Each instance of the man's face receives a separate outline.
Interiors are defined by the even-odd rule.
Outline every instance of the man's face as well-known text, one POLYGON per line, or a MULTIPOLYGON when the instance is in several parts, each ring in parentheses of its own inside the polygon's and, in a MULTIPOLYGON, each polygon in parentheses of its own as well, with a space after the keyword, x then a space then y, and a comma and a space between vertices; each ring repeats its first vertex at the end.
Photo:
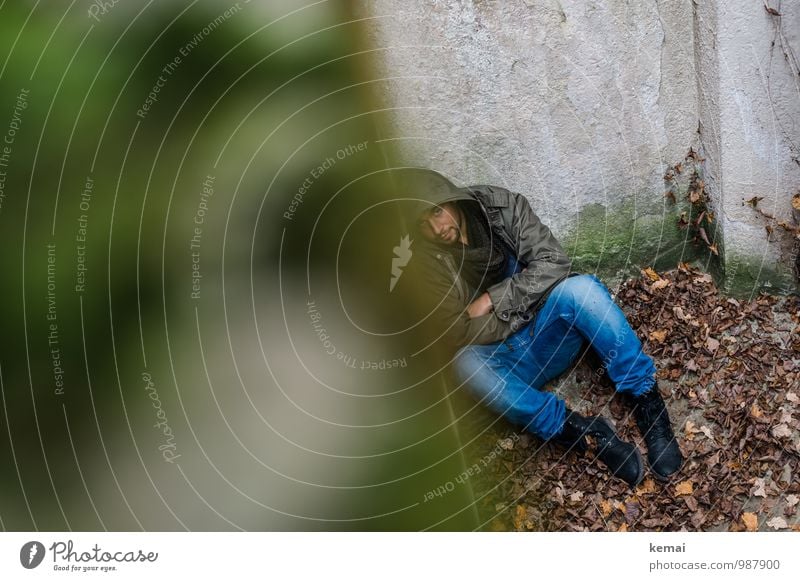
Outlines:
POLYGON ((440 205, 433 206, 421 214, 418 221, 418 227, 424 237, 430 241, 450 245, 456 244, 462 238, 464 217, 460 210, 455 202, 447 202, 440 205))

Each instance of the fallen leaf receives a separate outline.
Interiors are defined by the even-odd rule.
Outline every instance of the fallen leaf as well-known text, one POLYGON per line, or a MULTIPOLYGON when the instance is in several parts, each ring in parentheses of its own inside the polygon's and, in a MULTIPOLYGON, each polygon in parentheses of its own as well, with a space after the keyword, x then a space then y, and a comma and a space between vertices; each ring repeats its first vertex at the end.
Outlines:
POLYGON ((750 410, 750 415, 755 418, 762 418, 763 416, 763 412, 757 403, 753 403, 750 410))
POLYGON ((753 532, 757 531, 758 527, 758 521, 757 517, 754 513, 748 512, 742 513, 742 520, 745 526, 747 531, 753 532))
POLYGON ((517 505, 515 511, 513 522, 515 529, 520 530, 524 527, 524 522, 527 517, 527 511, 523 505, 517 505))
POLYGON ((706 340, 706 348, 711 352, 713 352, 717 350, 719 346, 719 341, 709 336, 706 340))
POLYGON ((751 496, 765 497, 767 496, 765 488, 765 482, 764 478, 756 478, 753 486, 750 491, 751 496))
POLYGON ((665 341, 667 333, 665 329, 660 331, 651 331, 649 335, 649 339, 655 341, 659 343, 663 343, 665 341))
POLYGON ((582 491, 577 491, 575 492, 569 496, 570 501, 573 502, 578 502, 583 498, 584 494, 582 491))
POLYGON ((800 402, 800 398, 794 393, 790 392, 786 394, 786 399, 792 403, 796 403, 800 402))
POLYGON ((700 528, 705 521, 707 516, 703 510, 697 510, 692 516, 690 520, 695 527, 696 528, 700 528))
POLYGON ((788 528, 788 524, 784 518, 779 516, 777 516, 765 522, 767 525, 776 530, 788 528))
POLYGON ((693 492, 693 483, 688 480, 678 484, 676 487, 676 495, 680 496, 681 495, 691 495, 693 492))
POLYGON ((694 318, 690 315, 686 315, 683 311, 682 307, 678 306, 674 306, 673 308, 673 312, 678 319, 682 321, 686 321, 691 319, 694 318))
POLYGON ((710 274, 706 273, 703 274, 695 278, 695 282, 706 283, 711 283, 713 282, 713 278, 710 274))
POLYGON ((642 495, 646 494, 650 494, 656 491, 655 481, 651 478, 647 478, 643 480, 643 481, 636 490, 636 493, 642 495))
POLYGON ((786 424, 782 423, 777 425, 772 428, 771 432, 774 437, 778 438, 787 437, 791 437, 793 432, 786 424))
POLYGON ((618 528, 617 532, 627 532, 628 530, 627 524, 625 523, 624 523, 618 528))
POLYGON ((608 500, 603 500, 600 504, 601 510, 604 517, 607 517, 612 513, 613 509, 612 503, 608 500))
POLYGON ((692 441, 694 440, 694 437, 699 431, 691 420, 687 420, 684 428, 685 432, 685 436, 687 440, 692 441))
POLYGON ((625 509, 624 513, 626 521, 631 522, 636 520, 641 513, 638 503, 634 502, 630 502, 625 505, 625 509))
POLYGON ((662 279, 654 282, 651 287, 654 290, 659 290, 666 287, 670 285, 672 283, 668 280, 666 279, 662 279))
POLYGON ((796 505, 800 500, 797 495, 791 494, 786 497, 786 503, 788 507, 792 507, 796 505))
POLYGON ((650 267, 648 267, 643 270, 643 273, 652 281, 657 281, 661 279, 661 277, 650 267))
POLYGON ((553 497, 556 502, 560 505, 564 505, 564 493, 565 491, 563 487, 559 485, 554 488, 552 492, 553 497))

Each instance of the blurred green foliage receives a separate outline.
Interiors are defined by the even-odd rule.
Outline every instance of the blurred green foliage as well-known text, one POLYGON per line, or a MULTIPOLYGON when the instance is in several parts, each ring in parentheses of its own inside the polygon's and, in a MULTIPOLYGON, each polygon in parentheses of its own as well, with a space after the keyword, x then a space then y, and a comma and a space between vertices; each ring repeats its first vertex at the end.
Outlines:
POLYGON ((403 329, 412 282, 388 294, 390 259, 404 227, 391 207, 391 183, 382 172, 393 164, 391 149, 379 140, 384 123, 373 87, 379 83, 365 50, 363 28, 344 2, 319 2, 304 6, 288 2, 119 2, 102 13, 90 3, 10 1, 0 7, 0 140, 13 121, 20 91, 28 94, 8 156, 0 219, 2 281, 0 365, 4 414, 0 418, 0 516, 4 530, 153 530, 312 530, 469 529, 478 525, 469 483, 426 502, 425 495, 452 480, 466 464, 442 381, 421 362, 403 329), (336 348, 330 355, 308 311, 314 303, 336 348), (410 365, 387 370, 363 369, 364 362, 404 358, 410 365))

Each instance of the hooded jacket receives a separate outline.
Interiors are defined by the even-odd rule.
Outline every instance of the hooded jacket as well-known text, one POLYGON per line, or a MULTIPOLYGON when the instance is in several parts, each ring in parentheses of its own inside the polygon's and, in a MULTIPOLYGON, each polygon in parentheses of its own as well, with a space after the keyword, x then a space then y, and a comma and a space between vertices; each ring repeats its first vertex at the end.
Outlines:
POLYGON ((413 170, 416 174, 406 183, 408 195, 418 199, 412 223, 415 227, 420 213, 431 206, 459 200, 473 200, 479 202, 493 235, 500 236, 512 251, 525 270, 487 288, 494 310, 480 317, 470 318, 466 310, 473 297, 473 292, 459 274, 458 268, 450 253, 419 235, 413 236, 418 240, 412 260, 417 262, 424 298, 431 307, 430 313, 435 325, 436 340, 442 340, 455 349, 470 344, 487 344, 503 340, 532 320, 554 286, 569 275, 571 262, 547 226, 540 221, 524 196, 496 186, 480 185, 459 188, 438 173, 428 170, 413 170))

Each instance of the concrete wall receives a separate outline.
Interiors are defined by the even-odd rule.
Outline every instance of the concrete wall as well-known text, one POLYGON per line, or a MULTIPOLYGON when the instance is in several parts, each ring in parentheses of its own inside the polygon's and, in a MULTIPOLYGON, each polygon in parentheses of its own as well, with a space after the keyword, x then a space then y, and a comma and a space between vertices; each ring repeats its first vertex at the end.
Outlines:
MULTIPOLYGON (((707 164, 714 166, 708 190, 715 201, 725 239, 723 256, 764 254, 757 245, 745 246, 743 240, 753 241, 757 228, 766 243, 762 220, 748 208, 732 208, 744 186, 732 191, 727 178, 742 150, 728 150, 727 139, 745 140, 744 150, 758 166, 758 178, 770 179, 777 206, 788 206, 791 162, 785 148, 768 147, 778 136, 759 115, 771 104, 760 76, 752 70, 754 61, 765 67, 770 54, 769 39, 760 40, 773 25, 759 2, 717 32, 727 15, 727 1, 703 2, 702 14, 691 0, 510 0, 505 2, 472 0, 425 1, 375 0, 361 4, 360 15, 371 19, 366 27, 377 58, 378 95, 391 110, 385 146, 395 146, 403 163, 435 168, 462 183, 494 183, 527 194, 539 216, 550 225, 581 269, 611 276, 630 272, 640 266, 672 267, 679 260, 710 257, 704 246, 691 243, 692 233, 676 228, 676 217, 688 207, 679 192, 677 205, 664 198, 667 167, 683 160, 689 149, 705 146, 706 135, 698 128, 714 128, 707 164), (754 41, 726 57, 736 42, 736 27, 744 27, 754 41), (746 127, 730 113, 744 102, 752 102, 746 127), (747 76, 736 94, 730 94, 728 77, 747 76), (784 180, 779 186, 774 178, 779 167, 784 180)), ((773 92, 784 92, 785 127, 796 122, 797 90, 784 78, 777 87, 777 65, 773 62, 773 92)))
POLYGON ((706 165, 709 185, 718 218, 722 242, 726 289, 736 294, 750 294, 763 288, 777 292, 796 291, 792 266, 795 261, 792 237, 771 222, 775 232, 768 238, 765 228, 769 221, 742 202, 755 196, 764 197, 757 206, 780 220, 791 222, 790 197, 800 189, 800 78, 795 55, 800 54, 800 4, 793 2, 770 2, 782 12, 780 17, 767 13, 762 2, 721 1, 699 3, 695 20, 697 42, 696 57, 699 67, 699 107, 702 126, 702 139, 708 159, 706 165))

